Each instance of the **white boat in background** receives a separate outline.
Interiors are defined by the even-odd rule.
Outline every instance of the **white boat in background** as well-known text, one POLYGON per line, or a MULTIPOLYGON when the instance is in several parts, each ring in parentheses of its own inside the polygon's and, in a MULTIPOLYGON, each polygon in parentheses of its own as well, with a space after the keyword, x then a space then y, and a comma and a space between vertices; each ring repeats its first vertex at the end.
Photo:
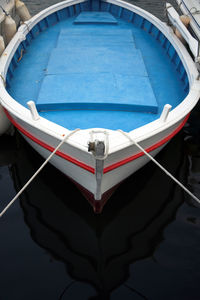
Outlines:
MULTIPOLYGON (((0 3, 0 55, 1 55, 5 47, 6 41, 5 27, 5 23, 6 13, 12 15, 10 16, 15 17, 15 0, 1 0, 0 3)), ((1 105, 0 106, 0 135, 1 135, 6 132, 9 128, 10 126, 10 122, 6 116, 1 105)))
POLYGON ((189 16, 190 18, 190 26, 192 30, 194 35, 196 36, 199 41, 200 39, 200 1, 198 0, 176 0, 176 1, 179 6, 182 13, 189 16))
MULTIPOLYGON (((0 57, 5 49, 5 47, 10 41, 15 34, 20 21, 24 22, 25 21, 29 19, 31 17, 24 3, 19 0, 0 0, 0 57)), ((7 117, 6 116, 1 105, 0 106, 0 136, 5 133, 10 133, 10 130, 11 124, 7 117)))
MULTIPOLYGON (((71 179, 82 191, 96 212, 100 212, 115 188, 125 179, 147 163, 149 159, 137 145, 141 147, 154 156, 181 130, 200 97, 200 89, 199 74, 192 58, 171 28, 149 13, 135 6, 120 0, 91 1, 81 0, 67 0, 54 5, 41 12, 22 25, 7 47, 1 58, 0 69, 0 99, 8 118, 32 147, 46 159, 62 141, 61 145, 51 160, 52 164, 71 179)), ((192 36, 182 28, 172 7, 169 7, 168 12, 188 42, 196 57, 198 46, 192 36)))

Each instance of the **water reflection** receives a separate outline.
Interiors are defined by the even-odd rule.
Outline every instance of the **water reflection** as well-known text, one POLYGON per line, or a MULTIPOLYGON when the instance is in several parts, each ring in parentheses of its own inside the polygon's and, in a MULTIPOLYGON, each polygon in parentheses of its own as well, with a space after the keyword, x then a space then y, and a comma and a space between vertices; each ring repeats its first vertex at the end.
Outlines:
POLYGON ((0 151, 0 167, 9 165, 15 162, 16 162, 17 158, 18 150, 16 141, 14 137, 8 135, 4 135, 0 137, 0 146, 1 144, 0 151))
MULTIPOLYGON (((61 294, 60 299, 67 299, 72 292, 72 299, 80 299, 74 293, 82 294, 85 289, 84 300, 87 293, 95 297, 89 299, 109 299, 112 292, 129 278, 129 264, 152 255, 158 244, 162 242, 162 232, 166 225, 173 220, 177 209, 183 200, 182 191, 155 166, 150 162, 147 166, 126 180, 118 189, 106 205, 101 215, 95 215, 87 202, 72 183, 51 165, 47 166, 21 197, 21 205, 26 223, 30 229, 33 240, 48 252, 51 257, 64 263, 66 267, 66 271, 74 280, 61 294), (79 281, 79 287, 78 292, 76 286, 79 281)), ((42 163, 42 159, 19 137, 21 145, 17 162, 10 168, 16 189, 20 189, 42 163)), ((159 161, 184 183, 186 163, 183 150, 182 136, 178 135, 161 153, 158 157, 159 161)), ((131 293, 137 293, 133 288, 131 293)))
MULTIPOLYGON (((188 121, 188 125, 185 129, 185 135, 186 133, 185 142, 187 154, 189 160, 189 164, 188 183, 190 188, 196 196, 200 195, 200 124, 199 120, 200 116, 200 104, 198 104, 192 114, 188 121)), ((191 203, 191 198, 190 201, 191 203)))

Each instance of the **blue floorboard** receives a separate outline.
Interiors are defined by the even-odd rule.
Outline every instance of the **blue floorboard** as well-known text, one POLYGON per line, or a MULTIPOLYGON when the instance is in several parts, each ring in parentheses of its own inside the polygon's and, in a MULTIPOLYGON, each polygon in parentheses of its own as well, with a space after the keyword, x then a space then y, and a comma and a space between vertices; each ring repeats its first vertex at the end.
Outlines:
POLYGON ((47 75, 54 74, 79 73, 107 73, 109 72, 115 74, 125 74, 143 76, 148 76, 144 62, 140 50, 136 49, 132 49, 132 51, 127 50, 125 54, 122 52, 120 47, 115 48, 107 49, 103 47, 84 47, 86 48, 79 47, 70 49, 70 45, 66 48, 56 48, 52 50, 50 58, 47 67, 47 75))
POLYGON ((100 110, 139 111, 157 113, 158 108, 156 100, 148 78, 146 77, 122 74, 104 73, 76 73, 78 74, 70 73, 67 74, 45 76, 39 95, 37 102, 36 102, 38 110, 48 111, 49 110, 84 110, 82 109, 89 110, 93 109, 100 110), (148 94, 148 102, 147 100, 147 96, 148 94))

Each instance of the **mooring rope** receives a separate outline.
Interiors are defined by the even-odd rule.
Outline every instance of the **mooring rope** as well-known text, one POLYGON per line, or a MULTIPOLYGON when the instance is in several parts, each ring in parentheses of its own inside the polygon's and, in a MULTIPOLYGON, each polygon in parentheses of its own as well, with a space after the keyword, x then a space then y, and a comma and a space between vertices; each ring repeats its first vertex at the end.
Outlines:
POLYGON ((133 139, 131 138, 129 134, 121 130, 117 130, 121 133, 126 137, 128 138, 130 142, 136 145, 144 154, 160 168, 164 173, 174 181, 187 193, 196 201, 200 204, 200 199, 197 197, 191 192, 178 180, 167 170, 155 159, 141 146, 133 139))
POLYGON ((200 14, 200 9, 199 11, 196 7, 193 7, 190 9, 190 13, 193 14, 191 15, 200 14), (192 10, 193 10, 193 11, 192 12, 192 10))
POLYGON ((6 81, 4 77, 2 77, 4 76, 0 74, 0 78, 1 78, 5 87, 6 87, 6 81))
POLYGON ((67 140, 70 137, 78 131, 81 129, 77 129, 71 132, 63 138, 56 148, 54 150, 44 162, 39 168, 27 182, 22 188, 16 195, 3 210, 0 214, 0 217, 2 217, 8 209, 17 199, 29 185, 35 178, 45 166, 50 160, 58 150, 67 140))
POLYGON ((20 57, 18 58, 17 62, 20 62, 23 57, 23 55, 25 51, 24 49, 21 49, 20 53, 20 57))

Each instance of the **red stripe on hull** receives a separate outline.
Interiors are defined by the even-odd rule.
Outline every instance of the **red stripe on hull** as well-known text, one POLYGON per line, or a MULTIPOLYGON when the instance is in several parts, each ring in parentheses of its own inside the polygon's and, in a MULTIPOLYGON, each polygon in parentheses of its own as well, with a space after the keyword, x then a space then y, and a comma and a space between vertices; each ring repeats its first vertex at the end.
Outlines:
MULTIPOLYGON (((54 149, 56 149, 35 137, 19 125, 10 115, 6 109, 4 109, 5 112, 8 118, 15 127, 22 133, 30 139, 39 145, 48 150, 53 153, 54 149)), ((144 149, 148 152, 150 152, 160 147, 166 143, 172 138, 180 131, 187 121, 189 117, 190 114, 188 114, 180 125, 169 135, 160 141, 146 149, 144 149)), ((93 174, 95 174, 95 169, 88 165, 71 157, 60 151, 57 151, 56 154, 57 155, 68 161, 93 174)), ((105 174, 128 163, 144 155, 143 151, 138 153, 136 154, 111 165, 105 168, 104 169, 103 173, 105 174)))
MULTIPOLYGON (((44 148, 51 152, 52 152, 56 149, 51 146, 38 139, 31 134, 23 128, 12 118, 8 112, 4 109, 5 112, 8 118, 12 123, 19 131, 30 139, 44 148)), ((86 170, 91 173, 95 174, 95 169, 87 165, 82 162, 78 161, 79 160, 72 158, 74 157, 69 156, 58 150, 55 154, 70 162, 80 167, 81 168, 86 170)))
MULTIPOLYGON (((166 143, 178 133, 183 127, 187 121, 189 117, 190 114, 188 114, 184 120, 172 133, 162 140, 157 143, 146 149, 145 149, 148 153, 160 147, 166 143)), ((136 154, 123 160, 116 163, 105 168, 104 169, 104 174, 109 172, 115 169, 132 161, 140 157, 146 155, 142 152, 140 152, 136 154)))

